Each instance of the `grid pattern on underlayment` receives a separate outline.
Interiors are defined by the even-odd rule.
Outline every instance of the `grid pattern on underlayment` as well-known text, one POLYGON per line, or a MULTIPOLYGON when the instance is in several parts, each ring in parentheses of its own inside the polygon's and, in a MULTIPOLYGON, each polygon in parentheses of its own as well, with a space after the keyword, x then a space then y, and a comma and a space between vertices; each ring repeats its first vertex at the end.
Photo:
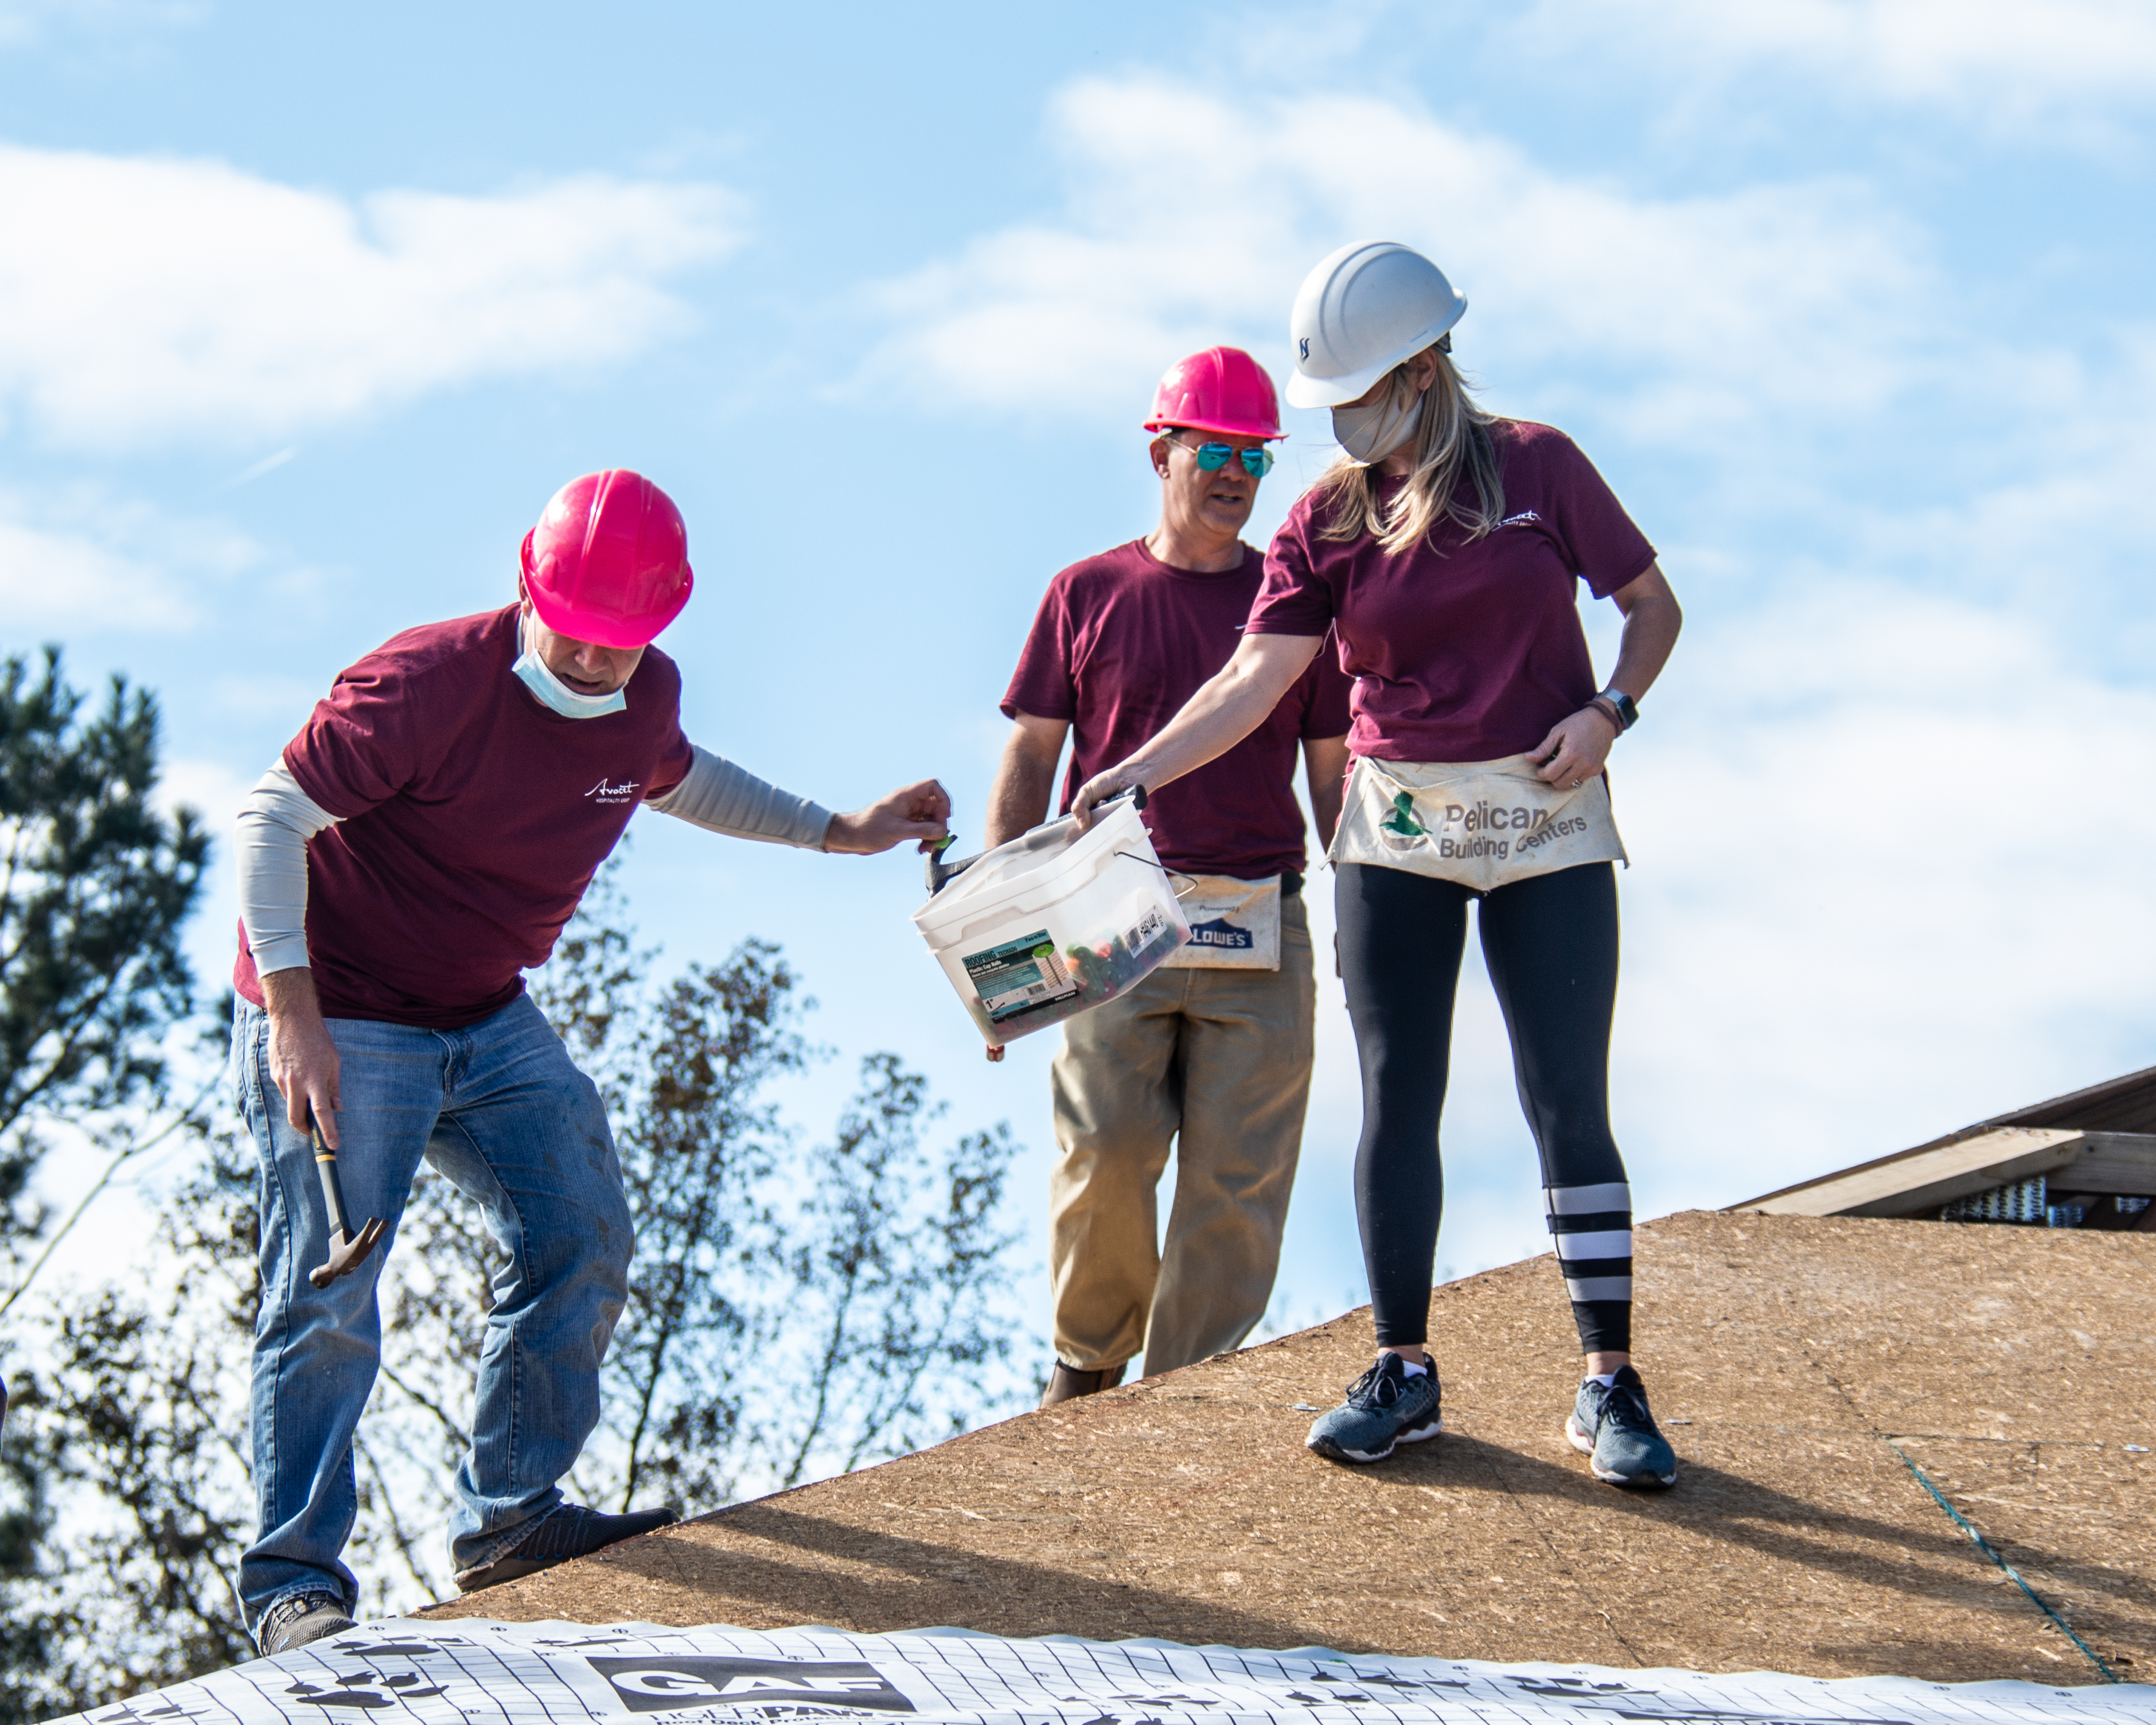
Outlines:
POLYGON ((863 1635, 819 1627, 774 1631, 463 1620, 452 1625, 378 1621, 308 1646, 75 1717, 95 1725, 303 1725, 366 1716, 376 1725, 749 1725, 753 1722, 910 1720, 921 1725, 2147 1725, 2151 1710, 2140 1686, 2056 1688, 2015 1680, 1943 1685, 1897 1677, 1817 1679, 1758 1671, 1734 1674, 1342 1655, 1313 1647, 1280 1652, 1148 1641, 1091 1642, 1069 1636, 1020 1641, 952 1630, 863 1635))

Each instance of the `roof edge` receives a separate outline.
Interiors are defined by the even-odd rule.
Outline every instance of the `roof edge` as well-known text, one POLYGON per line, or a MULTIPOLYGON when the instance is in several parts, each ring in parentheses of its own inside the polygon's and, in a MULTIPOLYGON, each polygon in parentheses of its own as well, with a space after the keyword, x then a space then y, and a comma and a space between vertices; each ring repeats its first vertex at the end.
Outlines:
POLYGON ((2080 1122, 2054 1117, 2055 1111, 2074 1111, 2108 1101, 2118 1094, 2141 1086, 2156 1087, 2156 1066, 2148 1067, 1975 1123, 1917 1146, 1843 1168, 1723 1207, 1726 1213, 1743 1210, 1774 1199, 1786 1197, 1858 1173, 1924 1154, 2003 1127, 2022 1126, 2076 1126, 2080 1122))

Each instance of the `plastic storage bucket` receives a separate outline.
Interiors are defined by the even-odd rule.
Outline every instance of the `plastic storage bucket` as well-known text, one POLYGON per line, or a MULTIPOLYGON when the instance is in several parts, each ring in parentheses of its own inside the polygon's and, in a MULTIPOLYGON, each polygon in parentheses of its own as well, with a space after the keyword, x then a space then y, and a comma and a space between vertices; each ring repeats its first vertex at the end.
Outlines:
POLYGON ((1047 824, 984 854, 914 914, 912 918, 989 1045, 1001 1045, 1112 999, 1142 979, 1189 938, 1188 924, 1134 805, 1122 802, 1104 806, 1092 829, 1081 836, 1070 818, 1047 824))

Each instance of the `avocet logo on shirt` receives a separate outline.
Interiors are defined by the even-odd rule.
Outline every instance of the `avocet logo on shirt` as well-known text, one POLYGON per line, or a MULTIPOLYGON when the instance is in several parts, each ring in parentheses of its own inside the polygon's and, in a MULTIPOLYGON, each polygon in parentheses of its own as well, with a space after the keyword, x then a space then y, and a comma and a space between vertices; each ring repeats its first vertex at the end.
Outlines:
POLYGON ((583 795, 586 798, 601 804, 619 804, 629 802, 639 787, 637 782, 632 781, 617 784, 603 778, 583 795))
POLYGON ((1499 523, 1500 527, 1538 524, 1542 519, 1536 511, 1530 510, 1507 517, 1499 523))

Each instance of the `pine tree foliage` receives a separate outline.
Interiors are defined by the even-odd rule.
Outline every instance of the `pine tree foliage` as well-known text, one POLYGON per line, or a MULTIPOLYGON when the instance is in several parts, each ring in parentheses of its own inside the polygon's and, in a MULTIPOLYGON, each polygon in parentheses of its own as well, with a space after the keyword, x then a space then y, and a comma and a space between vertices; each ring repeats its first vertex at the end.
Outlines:
POLYGON ((65 684, 59 650, 49 647, 35 665, 19 655, 0 660, 0 1249, 15 1257, 49 1219, 26 1195, 54 1120, 83 1121, 141 1101, 162 1085, 163 1033, 191 1009, 191 982, 179 937, 198 897, 209 843, 191 809, 160 813, 151 798, 158 778, 159 711, 154 697, 115 676, 102 706, 85 717, 85 696, 65 684))
POLYGON ((26 1535, 0 1590, 0 1722, 36 1720, 126 1697, 253 1656, 228 1579, 253 1530, 246 1451, 248 1363, 258 1299, 254 1159, 244 1144, 224 1132, 200 1135, 203 1155, 174 1196, 157 1233, 154 1256, 167 1274, 125 1279, 54 1302, 40 1347, 41 1368, 20 1378, 0 1452, 0 1467, 26 1535))
MULTIPOLYGON (((191 983, 180 937, 198 897, 208 845, 192 811, 156 807, 160 718, 154 698, 114 677, 99 707, 65 682, 57 648, 38 659, 0 659, 0 1265, 8 1271, 0 1353, 17 1408, 0 1436, 0 1722, 45 1717, 74 1704, 91 1605, 69 1591, 91 1586, 87 1553, 60 1543, 61 1507, 89 1477, 76 1435, 117 1455, 143 1435, 135 1419, 159 1393, 155 1337, 122 1302, 85 1312, 49 1337, 50 1373, 24 1376, 20 1298, 53 1219, 31 1196, 33 1177, 62 1127, 116 1158, 142 1137, 165 1101, 167 1035, 191 1010, 191 983), (143 1365, 141 1390, 120 1407, 100 1394, 96 1352, 108 1326, 116 1353, 143 1365)), ((144 1585, 139 1568, 111 1581, 123 1590, 144 1585)), ((124 1483, 140 1496, 160 1483, 153 1477, 124 1483)))

